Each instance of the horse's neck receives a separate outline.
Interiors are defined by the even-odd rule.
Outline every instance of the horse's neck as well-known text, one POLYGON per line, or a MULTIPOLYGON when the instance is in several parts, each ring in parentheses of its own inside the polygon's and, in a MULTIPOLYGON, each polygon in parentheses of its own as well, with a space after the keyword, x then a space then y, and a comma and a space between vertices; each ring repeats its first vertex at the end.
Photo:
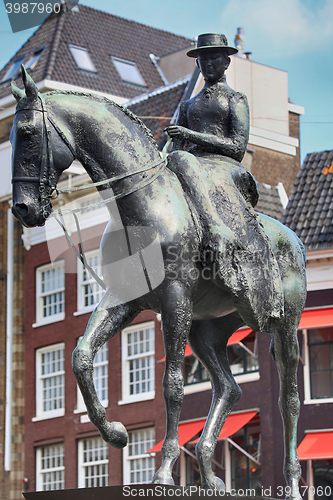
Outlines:
POLYGON ((73 110, 70 117, 72 132, 75 138, 76 147, 78 152, 78 159, 83 165, 91 179, 95 182, 136 171, 142 165, 156 161, 159 157, 158 149, 146 129, 135 119, 115 104, 96 100, 83 96, 75 96, 73 110), (76 106, 79 98, 81 100, 80 106, 76 106))

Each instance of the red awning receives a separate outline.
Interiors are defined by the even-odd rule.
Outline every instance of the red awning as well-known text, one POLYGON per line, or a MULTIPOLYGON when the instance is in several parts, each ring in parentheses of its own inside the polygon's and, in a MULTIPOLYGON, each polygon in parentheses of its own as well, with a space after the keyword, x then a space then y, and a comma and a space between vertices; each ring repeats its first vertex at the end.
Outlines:
MULTIPOLYGON (((244 426, 257 414, 257 410, 253 410, 229 415, 226 421, 220 434, 219 439, 225 439, 236 433, 240 429, 244 426)), ((204 427, 206 419, 201 419, 196 421, 180 423, 179 428, 179 445, 182 446, 188 442, 201 431, 204 427)), ((162 440, 146 453, 150 453, 160 451, 163 443, 163 440, 162 440)), ((194 441, 195 443, 198 439, 194 441)))
POLYGON ((333 306, 328 308, 324 308, 305 310, 302 314, 301 321, 300 319, 299 329, 306 329, 333 326, 333 306))
POLYGON ((298 456, 300 460, 319 459, 324 459, 333 458, 333 430, 328 430, 326 431, 314 431, 308 432, 303 440, 297 448, 298 456))
MULTIPOLYGON (((181 423, 179 425, 179 445, 182 446, 192 439, 197 434, 203 429, 206 421, 206 418, 194 421, 181 423)), ((147 451, 148 454, 153 452, 160 451, 164 440, 162 440, 154 446, 154 447, 147 451)))
MULTIPOLYGON (((252 328, 244 328, 240 330, 238 330, 229 338, 228 343, 227 345, 230 346, 236 344, 240 342, 252 332, 252 328)), ((185 356, 186 357, 192 355, 193 353, 189 345, 187 344, 186 343, 185 356)), ((165 357, 163 357, 163 358, 159 360, 159 362, 163 362, 165 361, 165 357)))
MULTIPOLYGON (((218 440, 226 439, 231 436, 237 432, 243 427, 251 420, 252 420, 257 413, 257 409, 252 411, 248 411, 232 414, 228 417, 225 423, 219 436, 218 440)), ((200 439, 197 439, 192 442, 195 443, 200 439)))

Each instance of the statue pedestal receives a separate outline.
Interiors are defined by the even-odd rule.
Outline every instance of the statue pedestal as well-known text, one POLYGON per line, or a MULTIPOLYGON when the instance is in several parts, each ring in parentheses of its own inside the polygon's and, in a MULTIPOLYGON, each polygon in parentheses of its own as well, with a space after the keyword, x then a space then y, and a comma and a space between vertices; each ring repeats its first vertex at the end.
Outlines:
POLYGON ((229 493, 218 492, 213 490, 200 490, 194 486, 190 487, 139 484, 128 486, 113 486, 94 488, 75 489, 56 491, 22 493, 27 500, 124 500, 124 498, 132 498, 136 497, 157 499, 174 497, 175 498, 187 498, 198 499, 203 497, 216 498, 224 498, 227 500, 270 500, 269 497, 254 496, 237 494, 233 495, 229 493))

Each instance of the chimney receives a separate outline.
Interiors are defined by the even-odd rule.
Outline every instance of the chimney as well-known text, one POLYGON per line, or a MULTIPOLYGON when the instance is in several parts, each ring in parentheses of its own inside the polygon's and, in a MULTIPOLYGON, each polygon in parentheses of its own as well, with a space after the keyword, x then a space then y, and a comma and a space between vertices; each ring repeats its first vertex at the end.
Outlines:
POLYGON ((234 42, 235 46, 238 50, 238 52, 236 56, 246 59, 250 59, 251 52, 245 52, 244 49, 244 37, 245 39, 244 33, 244 29, 241 27, 239 27, 235 36, 234 42))

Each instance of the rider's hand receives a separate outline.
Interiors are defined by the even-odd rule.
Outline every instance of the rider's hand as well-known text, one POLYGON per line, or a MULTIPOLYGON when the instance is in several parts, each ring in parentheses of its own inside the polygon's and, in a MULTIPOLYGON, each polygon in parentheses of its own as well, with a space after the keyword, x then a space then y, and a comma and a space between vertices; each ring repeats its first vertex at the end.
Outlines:
POLYGON ((189 138, 189 131, 187 128, 177 125, 172 125, 165 128, 164 131, 167 132, 171 139, 182 140, 188 140, 189 138))

